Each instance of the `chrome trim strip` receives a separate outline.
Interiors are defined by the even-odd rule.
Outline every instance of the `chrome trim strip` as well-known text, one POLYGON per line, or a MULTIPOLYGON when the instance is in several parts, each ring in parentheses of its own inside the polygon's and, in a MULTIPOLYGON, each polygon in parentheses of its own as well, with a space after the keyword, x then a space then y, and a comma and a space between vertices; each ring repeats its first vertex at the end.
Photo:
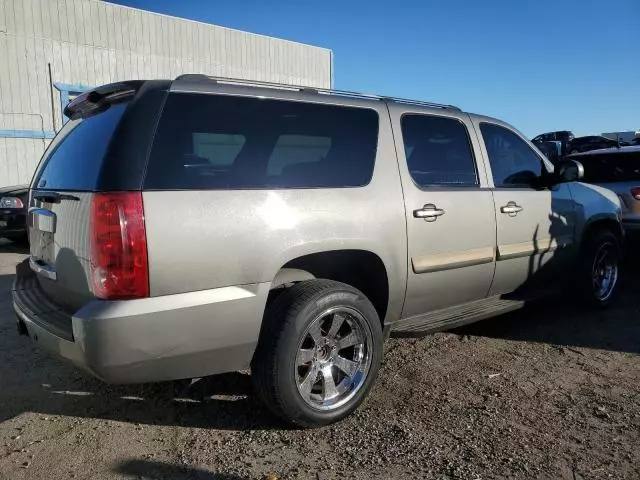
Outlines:
POLYGON ((29 257, 29 265, 32 270, 37 274, 45 277, 56 282, 57 278, 57 274, 55 270, 50 267, 47 267, 36 262, 33 257, 29 257))
POLYGON ((484 247, 465 251, 424 256, 420 257, 412 257, 412 266, 414 273, 418 274, 449 270, 485 264, 493 262, 495 257, 495 251, 493 247, 484 247))
POLYGON ((499 245, 497 259, 498 261, 531 256, 553 252, 559 248, 563 248, 569 246, 572 242, 569 240, 546 238, 545 238, 534 241, 530 241, 503 245, 499 245))

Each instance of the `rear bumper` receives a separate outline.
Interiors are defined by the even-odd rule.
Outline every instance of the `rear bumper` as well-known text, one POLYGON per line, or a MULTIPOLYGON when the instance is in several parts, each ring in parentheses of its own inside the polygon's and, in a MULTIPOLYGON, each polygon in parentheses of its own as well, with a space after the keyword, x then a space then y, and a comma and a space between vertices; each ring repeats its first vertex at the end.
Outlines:
POLYGON ((0 237, 9 236, 15 236, 26 235, 26 215, 24 211, 19 211, 7 209, 0 209, 0 237))
POLYGON ((24 325, 30 337, 44 348, 64 358, 108 383, 139 383, 199 377, 248 368, 258 339, 262 315, 271 283, 247 285, 227 287, 188 293, 128 301, 92 301, 71 316, 72 338, 66 337, 43 320, 40 315, 25 307, 24 290, 13 290, 13 305, 18 318, 24 325))

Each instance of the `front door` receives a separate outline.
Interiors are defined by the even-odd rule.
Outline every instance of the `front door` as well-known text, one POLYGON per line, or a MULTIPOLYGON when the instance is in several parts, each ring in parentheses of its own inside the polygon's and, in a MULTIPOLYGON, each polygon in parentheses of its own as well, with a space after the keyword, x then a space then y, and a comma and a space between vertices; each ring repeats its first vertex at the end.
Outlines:
POLYGON ((486 298, 493 277, 495 260, 495 220, 492 195, 483 169, 478 167, 474 150, 478 151, 477 137, 469 134, 471 124, 467 116, 459 112, 446 111, 439 115, 427 114, 418 110, 412 111, 406 106, 391 104, 390 109, 395 132, 402 132, 402 138, 396 138, 401 178, 405 197, 408 239, 408 278, 406 298, 402 318, 409 318, 444 308, 486 298))
POLYGON ((571 259, 575 224, 574 205, 569 189, 566 185, 559 185, 552 188, 542 188, 541 179, 547 167, 545 162, 525 140, 513 130, 494 123, 479 122, 476 126, 483 140, 484 153, 488 160, 488 169, 491 173, 494 189, 495 214, 497 223, 497 257, 495 277, 491 289, 491 295, 515 292, 533 293, 558 286, 571 259))

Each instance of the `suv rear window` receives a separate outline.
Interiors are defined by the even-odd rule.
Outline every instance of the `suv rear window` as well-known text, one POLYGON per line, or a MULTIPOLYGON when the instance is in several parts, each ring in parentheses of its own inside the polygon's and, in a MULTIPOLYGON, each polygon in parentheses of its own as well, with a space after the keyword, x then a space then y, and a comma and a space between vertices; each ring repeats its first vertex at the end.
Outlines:
POLYGON ((584 167, 584 177, 582 181, 589 183, 605 183, 628 182, 636 182, 640 181, 640 152, 620 152, 622 153, 596 154, 588 154, 575 157, 575 159, 582 163, 584 167))
POLYGON ((378 114, 370 109, 231 96, 175 93, 169 97, 157 131, 145 180, 145 188, 153 190, 190 189, 260 189, 283 188, 351 187, 365 186, 371 180, 376 156, 378 132, 378 114))
POLYGON ((52 190, 66 190, 89 191, 95 189, 102 164, 105 154, 115 130, 129 103, 119 103, 112 105, 106 110, 101 113, 84 118, 69 120, 53 141, 46 153, 33 183, 33 188, 52 190))

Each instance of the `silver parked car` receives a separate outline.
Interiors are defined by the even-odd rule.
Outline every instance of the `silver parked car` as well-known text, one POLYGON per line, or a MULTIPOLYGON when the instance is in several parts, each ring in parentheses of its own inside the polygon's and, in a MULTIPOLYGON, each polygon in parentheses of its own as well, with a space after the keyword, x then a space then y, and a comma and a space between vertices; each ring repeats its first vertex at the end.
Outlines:
POLYGON ((375 96, 184 75, 173 81, 138 81, 107 85, 78 97, 64 110, 69 120, 45 153, 31 184, 29 219, 31 258, 19 266, 12 296, 20 329, 35 341, 105 381, 119 383, 193 378, 251 367, 259 393, 273 412, 299 426, 316 426, 336 421, 353 411, 369 392, 380 367, 383 340, 393 332, 434 332, 510 311, 571 284, 584 301, 599 308, 609 303, 616 289, 622 232, 618 196, 603 188, 579 183, 581 165, 572 161, 553 167, 521 133, 500 120, 466 113, 453 106, 375 96))
POLYGON ((573 159, 582 163, 584 168, 584 182, 600 185, 615 192, 620 199, 622 208, 622 224, 628 236, 637 240, 640 235, 640 146, 625 146, 627 147, 601 149, 572 155, 567 159, 573 159))

